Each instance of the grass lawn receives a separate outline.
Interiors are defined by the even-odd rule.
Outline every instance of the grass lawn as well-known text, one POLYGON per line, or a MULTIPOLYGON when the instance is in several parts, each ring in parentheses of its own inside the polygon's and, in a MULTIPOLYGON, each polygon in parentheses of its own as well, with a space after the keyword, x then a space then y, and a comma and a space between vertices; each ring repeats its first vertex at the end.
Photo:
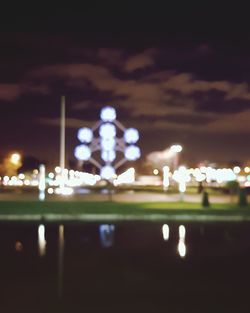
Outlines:
POLYGON ((0 201, 0 219, 4 220, 6 217, 15 216, 16 219, 23 216, 32 217, 38 217, 45 218, 53 215, 55 219, 67 218, 76 220, 80 217, 83 218, 88 215, 99 216, 104 216, 113 218, 114 216, 126 219, 128 216, 130 219, 137 218, 149 218, 153 216, 157 219, 175 217, 179 218, 183 217, 191 219, 199 217, 202 218, 210 216, 223 218, 239 216, 243 219, 250 219, 250 205, 244 207, 240 207, 234 204, 214 204, 207 208, 202 208, 199 203, 175 202, 130 203, 105 201, 101 202, 88 201, 46 201, 42 202, 38 201, 0 201))

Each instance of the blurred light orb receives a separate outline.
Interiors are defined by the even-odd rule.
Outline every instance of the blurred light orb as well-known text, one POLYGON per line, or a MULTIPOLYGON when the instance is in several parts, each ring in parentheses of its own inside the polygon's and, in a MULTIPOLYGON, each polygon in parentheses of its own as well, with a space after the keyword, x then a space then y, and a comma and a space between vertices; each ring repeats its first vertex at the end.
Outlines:
POLYGON ((105 107, 101 110, 100 117, 102 121, 107 122, 113 122, 116 118, 116 112, 114 108, 109 106, 108 106, 106 107, 105 107))
POLYGON ((159 170, 158 169, 154 169, 153 172, 154 175, 158 175, 159 174, 159 170))
POLYGON ((92 141, 93 137, 93 133, 91 129, 86 127, 85 127, 78 129, 78 133, 77 136, 80 142, 84 142, 89 143, 92 141))
POLYGON ((106 124, 102 124, 100 127, 99 133, 102 138, 114 138, 116 135, 116 129, 114 125, 110 123, 104 123, 106 124))
POLYGON ((61 168, 58 166, 56 166, 55 169, 56 174, 60 174, 61 172, 61 168))
POLYGON ((53 172, 50 172, 48 175, 48 176, 50 179, 54 179, 55 176, 53 172))
POLYGON ((245 173, 250 173, 250 167, 246 166, 244 169, 245 173))
POLYGON ((51 188, 48 188, 47 192, 49 193, 47 194, 53 194, 54 192, 53 188, 49 187, 51 188))
POLYGON ((133 128, 129 128, 125 130, 124 135, 124 139, 126 143, 131 144, 136 143, 139 139, 139 133, 137 129, 133 128))
POLYGON ((108 179, 107 180, 111 179, 115 176, 116 172, 115 174, 115 169, 111 166, 109 165, 105 165, 107 166, 102 167, 100 172, 100 176, 104 179, 108 179))
POLYGON ((140 159, 140 151, 139 147, 132 145, 130 146, 125 149, 125 153, 124 154, 126 159, 130 161, 134 161, 138 159, 139 157, 140 159))
POLYGON ((10 158, 11 164, 12 162, 15 166, 16 165, 20 162, 21 158, 21 155, 18 153, 13 153, 10 158))
POLYGON ((78 146, 75 149, 74 154, 77 159, 81 161, 85 161, 89 160, 89 159, 91 156, 91 151, 89 147, 83 144, 78 146))
POLYGON ((178 144, 174 145, 173 144, 170 148, 170 151, 174 153, 180 153, 182 150, 182 146, 178 144))
POLYGON ((238 166, 236 166, 233 168, 233 172, 236 174, 239 174, 241 170, 242 169, 238 166))
POLYGON ((103 150, 101 153, 101 157, 103 161, 108 162, 113 162, 115 160, 116 156, 116 154, 114 150, 106 151, 108 150, 103 150))
POLYGON ((116 142, 114 138, 104 138, 102 139, 101 140, 101 146, 102 150, 109 151, 114 150, 116 145, 116 142))

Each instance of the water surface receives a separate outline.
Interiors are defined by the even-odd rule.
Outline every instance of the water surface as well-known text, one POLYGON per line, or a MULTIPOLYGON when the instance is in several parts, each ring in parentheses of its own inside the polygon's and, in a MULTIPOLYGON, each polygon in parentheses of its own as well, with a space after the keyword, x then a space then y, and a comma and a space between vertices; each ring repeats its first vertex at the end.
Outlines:
POLYGON ((141 222, 128 222, 124 223, 92 223, 64 224, 4 223, 0 224, 0 282, 1 312, 171 312, 249 312, 250 227, 250 223, 184 223, 163 223, 141 222))

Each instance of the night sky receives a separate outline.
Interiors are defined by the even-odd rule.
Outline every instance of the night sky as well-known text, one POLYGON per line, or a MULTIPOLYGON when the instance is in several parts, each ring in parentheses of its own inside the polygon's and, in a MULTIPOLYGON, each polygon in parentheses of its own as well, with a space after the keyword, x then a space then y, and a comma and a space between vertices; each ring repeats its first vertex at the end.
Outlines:
POLYGON ((232 160, 246 161, 250 159, 249 136, 250 132, 250 36, 247 13, 243 8, 238 13, 232 8, 204 6, 183 8, 170 8, 154 10, 149 5, 142 10, 140 6, 101 6, 94 3, 91 7, 87 7, 83 10, 52 9, 50 14, 37 10, 36 14, 24 16, 13 15, 11 21, 6 17, 2 19, 0 38, 0 137, 1 156, 11 150, 17 150, 54 164, 59 162, 59 130, 60 96, 66 95, 67 124, 66 137, 67 159, 74 159, 73 152, 75 146, 78 142, 76 138, 77 129, 82 126, 91 126, 98 120, 100 109, 106 105, 115 106, 119 120, 127 127, 137 127, 141 134, 139 144, 144 158, 150 152, 164 149, 175 142, 184 145, 183 159, 187 164, 205 160, 213 162, 228 162, 232 160))

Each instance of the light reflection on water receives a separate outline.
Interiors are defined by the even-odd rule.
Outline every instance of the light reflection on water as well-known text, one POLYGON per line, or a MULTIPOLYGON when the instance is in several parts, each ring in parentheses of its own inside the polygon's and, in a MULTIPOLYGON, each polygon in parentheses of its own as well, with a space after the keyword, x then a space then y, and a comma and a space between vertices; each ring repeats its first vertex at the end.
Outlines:
POLYGON ((112 247, 114 243, 114 239, 115 227, 113 224, 101 224, 99 227, 100 240, 102 247, 107 248, 112 247))
POLYGON ((163 240, 164 239, 166 242, 169 238, 169 233, 170 233, 168 224, 164 224, 162 227, 163 240))
POLYGON ((60 224, 58 230, 58 298, 61 299, 63 295, 63 287, 64 261, 64 225, 60 224))
MULTIPOLYGON (((34 304, 38 293, 42 295, 44 299, 49 299, 50 295, 63 302, 66 298, 69 304, 68 309, 78 301, 87 302, 91 305, 95 305, 102 311, 97 302, 90 296, 102 297, 102 301, 109 301, 105 298, 107 290, 111 294, 110 303, 117 300, 119 293, 128 295, 132 302, 139 289, 145 295, 150 295, 150 301, 163 293, 165 298, 174 303, 179 296, 180 284, 187 293, 196 294, 203 291, 198 284, 202 283, 212 294, 217 292, 222 287, 229 292, 227 277, 232 280, 231 286, 238 286, 243 293, 247 289, 245 285, 240 286, 238 277, 244 277, 249 282, 248 268, 250 261, 250 245, 248 241, 250 234, 250 224, 223 224, 217 224, 177 223, 118 223, 114 224, 110 223, 93 223, 64 224, 20 224, 0 225, 1 264, 0 269, 0 291, 4 297, 22 294, 24 300, 26 295, 33 294, 27 301, 34 298, 34 304), (215 284, 219 278, 221 284, 215 284), (19 288, 25 282, 23 289, 19 288), (239 270, 239 274, 233 273, 239 270)), ((204 300, 202 293, 200 301, 204 300)), ((146 296, 142 301, 148 301, 146 296)), ((207 291, 203 292, 207 297, 207 291)))
POLYGON ((179 240, 177 248, 177 250, 181 258, 184 258, 186 255, 186 249, 187 251, 185 241, 186 234, 186 230, 185 226, 181 225, 179 227, 179 240))
POLYGON ((46 248, 45 231, 45 226, 42 224, 41 223, 38 227, 38 248, 39 256, 42 257, 46 255, 46 248))

